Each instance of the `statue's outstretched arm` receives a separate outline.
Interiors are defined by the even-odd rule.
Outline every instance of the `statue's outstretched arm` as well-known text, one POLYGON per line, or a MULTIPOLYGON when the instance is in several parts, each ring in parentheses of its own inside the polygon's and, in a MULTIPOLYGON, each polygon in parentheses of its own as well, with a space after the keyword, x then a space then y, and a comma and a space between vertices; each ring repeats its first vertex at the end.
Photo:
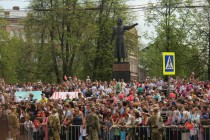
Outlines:
POLYGON ((124 29, 125 30, 129 30, 133 28, 139 24, 137 23, 129 26, 125 26, 124 29))

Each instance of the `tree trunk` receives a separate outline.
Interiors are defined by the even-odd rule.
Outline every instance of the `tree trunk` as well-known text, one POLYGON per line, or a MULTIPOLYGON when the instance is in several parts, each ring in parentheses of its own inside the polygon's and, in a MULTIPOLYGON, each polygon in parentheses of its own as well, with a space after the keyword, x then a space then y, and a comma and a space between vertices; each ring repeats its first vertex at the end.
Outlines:
MULTIPOLYGON (((100 48, 102 47, 101 44, 102 41, 101 40, 102 33, 101 33, 103 28, 102 23, 103 16, 103 12, 104 8, 105 0, 102 0, 100 5, 99 18, 98 24, 99 26, 99 35, 97 39, 97 46, 96 53, 96 57, 94 61, 94 64, 93 68, 94 66, 93 74, 92 76, 94 80, 100 77, 99 76, 97 73, 97 72, 100 68, 102 64, 102 59, 99 57, 101 57, 100 52, 101 54, 100 48)), ((100 76, 102 76, 101 74, 100 76)))
MULTIPOLYGON (((209 24, 209 28, 208 39, 208 43, 209 41, 208 46, 208 79, 210 82, 210 26, 209 24)), ((209 22, 210 22, 209 18, 208 21, 209 22)))
MULTIPOLYGON (((51 48, 52 54, 53 63, 55 63, 53 65, 56 76, 57 82, 60 83, 61 81, 58 67, 56 59, 55 48, 54 42, 54 38, 53 31, 50 31, 51 44, 52 44, 51 48)), ((51 30, 53 30, 52 28, 51 30)))
MULTIPOLYGON (((65 60, 64 58, 65 61, 63 63, 63 76, 66 75, 68 75, 69 71, 68 73, 69 69, 69 64, 68 66, 69 62, 70 52, 69 47, 69 43, 67 38, 65 48, 65 60)), ((68 24, 67 26, 67 30, 66 28, 67 36, 69 39, 70 37, 70 28, 68 24)))
POLYGON ((69 63, 69 70, 68 68, 69 71, 69 75, 73 76, 73 64, 75 56, 75 53, 73 52, 72 56, 69 63))
MULTIPOLYGON (((208 79, 210 82, 210 9, 208 9, 208 21, 209 25, 208 38, 208 79)), ((210 5, 210 0, 208 0, 208 4, 210 5)))
MULTIPOLYGON (((64 53, 65 55, 64 50, 65 43, 64 36, 65 28, 64 30, 65 22, 65 18, 67 17, 63 16, 66 14, 63 14, 62 22, 62 26, 61 24, 62 28, 61 31, 62 29, 61 33, 62 31, 60 39, 61 49, 61 56, 63 64, 64 67, 65 64, 65 60, 64 53)), ((63 78, 65 74, 64 73, 66 72, 63 71, 63 78)))
MULTIPOLYGON (((50 35, 51 43, 52 47, 51 45, 52 57, 54 65, 53 63, 53 65, 56 76, 57 82, 60 83, 61 82, 60 75, 58 67, 56 58, 56 54, 54 40, 54 31, 53 33, 54 29, 54 25, 52 24, 50 28, 50 35)), ((50 0, 51 6, 52 7, 53 7, 52 2, 52 0, 50 0)))

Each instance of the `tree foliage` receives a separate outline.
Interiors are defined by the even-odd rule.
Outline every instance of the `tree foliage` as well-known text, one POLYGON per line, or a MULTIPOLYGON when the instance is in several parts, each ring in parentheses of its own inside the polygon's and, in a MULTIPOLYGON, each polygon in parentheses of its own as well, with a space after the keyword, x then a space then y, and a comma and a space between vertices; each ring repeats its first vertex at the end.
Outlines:
POLYGON ((193 31, 192 29, 190 36, 191 34, 193 44, 196 45, 199 51, 198 56, 199 54, 199 61, 202 65, 203 70, 201 73, 205 79, 206 79, 210 80, 210 50, 209 46, 210 42, 210 14, 209 7, 210 3, 209 1, 202 7, 204 8, 194 10, 193 18, 194 20, 194 24, 193 31))
MULTIPOLYGON (((5 79, 5 81, 14 83, 15 82, 19 82, 18 77, 18 69, 20 65, 18 59, 23 56, 20 55, 22 55, 20 50, 23 44, 23 43, 22 39, 17 36, 15 36, 11 37, 9 33, 5 30, 8 24, 8 22, 2 17, 0 17, 0 77, 5 79)), ((3 11, 4 10, 0 10, 1 15, 3 11)))
POLYGON ((181 77, 185 77, 195 70, 201 77, 205 69, 202 63, 200 63, 199 48, 196 44, 193 43, 191 34, 192 34, 194 26, 194 19, 193 17, 195 12, 194 9, 186 8, 178 8, 181 7, 188 6, 192 5, 192 1, 188 0, 160 0, 159 5, 149 4, 149 8, 146 12, 147 18, 147 23, 154 25, 155 29, 155 36, 149 37, 152 40, 149 45, 147 49, 144 49, 141 53, 141 63, 145 69, 148 69, 148 74, 152 76, 162 76, 162 52, 175 52, 176 56, 176 75, 181 77))
POLYGON ((117 16, 126 19, 125 6, 125 0, 105 0, 97 1, 85 0, 81 1, 73 0, 58 0, 54 1, 50 0, 33 0, 30 6, 33 10, 29 14, 26 20, 26 39, 28 46, 27 45, 24 53, 33 52, 24 58, 28 60, 24 65, 33 65, 33 67, 28 67, 26 66, 23 68, 37 75, 35 79, 39 78, 48 81, 54 78, 46 78, 49 77, 55 77, 56 82, 61 82, 63 75, 71 76, 76 75, 83 79, 88 75, 94 79, 107 80, 111 78, 112 65, 114 61, 113 54, 113 46, 109 44, 112 28, 116 23, 117 16))

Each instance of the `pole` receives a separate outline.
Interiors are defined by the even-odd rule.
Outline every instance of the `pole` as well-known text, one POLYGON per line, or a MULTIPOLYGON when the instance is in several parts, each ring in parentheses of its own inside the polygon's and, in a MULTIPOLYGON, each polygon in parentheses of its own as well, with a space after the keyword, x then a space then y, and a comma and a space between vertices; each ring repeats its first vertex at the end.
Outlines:
POLYGON ((170 76, 168 76, 168 90, 167 94, 168 92, 168 97, 170 93, 170 76))

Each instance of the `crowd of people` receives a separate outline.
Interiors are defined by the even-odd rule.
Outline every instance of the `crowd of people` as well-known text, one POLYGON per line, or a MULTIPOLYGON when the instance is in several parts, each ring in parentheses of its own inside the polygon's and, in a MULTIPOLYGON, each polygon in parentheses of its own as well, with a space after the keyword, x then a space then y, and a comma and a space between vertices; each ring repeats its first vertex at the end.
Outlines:
POLYGON ((87 139, 92 140, 123 140, 124 138, 130 140, 142 140, 146 139, 157 140, 165 139, 172 140, 197 140, 210 139, 208 126, 210 123, 210 82, 206 81, 198 81, 192 76, 188 79, 171 78, 165 83, 162 78, 152 79, 148 77, 144 81, 140 82, 133 80, 127 83, 122 79, 118 81, 114 79, 110 81, 92 81, 88 76, 86 80, 80 80, 75 77, 65 80, 59 84, 47 84, 40 82, 36 83, 14 84, 7 84, 1 78, 0 89, 0 134, 1 140, 11 137, 14 140, 18 138, 32 140, 46 140, 51 139, 60 140, 83 140, 87 139), (15 99, 15 92, 20 89, 23 91, 42 91, 42 100, 35 100, 32 93, 28 98, 17 102, 15 99), (66 99, 52 99, 51 96, 55 91, 64 92, 78 92, 78 97, 71 99, 67 93, 66 99))

